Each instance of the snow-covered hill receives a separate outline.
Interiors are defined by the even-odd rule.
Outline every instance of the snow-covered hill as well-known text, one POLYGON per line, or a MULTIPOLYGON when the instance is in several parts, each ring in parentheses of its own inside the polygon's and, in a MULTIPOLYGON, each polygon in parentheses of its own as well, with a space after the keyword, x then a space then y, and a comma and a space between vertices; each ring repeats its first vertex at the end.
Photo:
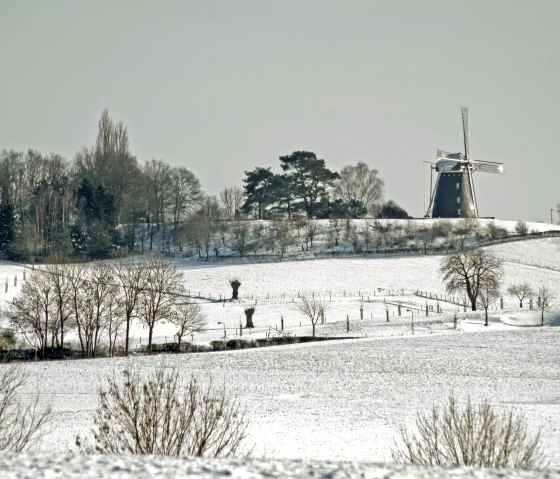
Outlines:
MULTIPOLYGON (((287 332, 303 336, 312 329, 294 307, 298 292, 321 295, 330 305, 326 324, 318 326, 318 334, 345 336, 348 316, 351 334, 362 339, 212 353, 25 364, 31 378, 22 394, 23 401, 39 390, 42 400, 54 404, 56 424, 36 449, 48 452, 56 458, 4 455, 0 461, 2 472, 19 478, 27 463, 33 477, 56 477, 64 471, 95 471, 125 477, 164 477, 173 468, 206 477, 229 475, 236 477, 264 477, 269 471, 273 477, 304 477, 313 471, 319 477, 446 477, 498 477, 487 471, 438 471, 376 466, 361 461, 390 462, 390 450, 401 424, 412 424, 417 413, 426 413, 435 404, 442 404, 451 392, 458 398, 488 399, 499 408, 515 407, 526 416, 531 430, 542 429, 543 447, 552 467, 560 467, 560 342, 558 313, 550 312, 551 325, 536 327, 540 318, 517 307, 516 298, 505 296, 504 309, 492 309, 490 327, 483 327, 481 313, 464 313, 461 306, 447 301, 439 276, 439 255, 409 257, 337 259, 258 264, 210 265, 182 259, 176 263, 185 273, 185 284, 201 304, 209 319, 208 330, 194 339, 202 343, 224 336, 221 321, 226 323, 228 338, 237 336, 244 305, 257 303, 255 332, 243 331, 243 337, 263 337, 283 319, 287 332), (63 455, 74 449, 75 435, 87 436, 93 426, 92 413, 97 403, 97 388, 106 376, 130 364, 147 373, 162 364, 178 368, 185 380, 191 375, 223 385, 238 398, 250 421, 249 441, 253 462, 190 462, 182 469, 175 460, 155 458, 108 458, 63 455), (231 294, 228 281, 233 276, 241 279, 241 302, 219 301, 231 294), (424 314, 426 304, 441 307, 443 313, 424 314), (322 461, 360 461, 356 465, 317 462, 322 461), (432 293, 432 299, 416 296, 416 290, 432 293), (459 328, 453 329, 453 316, 458 312, 459 328), (411 335, 411 316, 414 312, 415 336, 411 335), (279 459, 303 459, 310 462, 284 462, 279 459), (397 304, 402 303, 402 316, 398 316, 397 304), (361 304, 365 319, 358 319, 361 304), (386 322, 386 310, 390 310, 390 321, 386 322)), ((505 260, 505 285, 524 280, 560 290, 560 238, 497 245, 490 247, 505 260)), ((9 277, 9 291, 0 290, 0 307, 21 288, 23 266, 4 262, 0 267, 0 277, 9 277), (16 287, 12 283, 16 274, 20 278, 16 287)), ((156 336, 170 340, 174 332, 169 324, 160 325, 156 336)), ((494 473, 507 477, 544 477, 534 473, 494 473)), ((134 331, 138 342, 147 333, 138 325, 134 331)))

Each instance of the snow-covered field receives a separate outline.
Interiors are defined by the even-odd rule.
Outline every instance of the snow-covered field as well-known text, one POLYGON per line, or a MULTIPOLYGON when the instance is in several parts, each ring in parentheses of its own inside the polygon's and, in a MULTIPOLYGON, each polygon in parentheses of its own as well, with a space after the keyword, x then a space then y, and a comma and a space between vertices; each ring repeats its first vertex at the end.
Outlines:
MULTIPOLYGON (((401 424, 412 424, 416 413, 427 413, 433 404, 442 404, 452 392, 457 398, 487 399, 500 408, 515 407, 525 415, 532 430, 541 429, 544 449, 552 468, 560 468, 560 317, 555 311, 549 314, 550 325, 540 328, 540 317, 535 311, 519 310, 514 297, 504 296, 504 309, 492 309, 490 327, 484 328, 482 313, 464 313, 462 306, 439 299, 444 292, 438 273, 440 255, 395 258, 349 259, 298 261, 267 264, 211 265, 181 261, 177 266, 184 270, 186 287, 199 299, 209 319, 209 330, 193 338, 202 343, 224 336, 221 322, 225 323, 228 338, 240 333, 236 330, 244 321, 243 306, 257 302, 254 337, 263 337, 284 320, 286 332, 302 335, 312 330, 295 307, 298 293, 321 295, 330 304, 326 324, 318 326, 317 335, 346 336, 347 314, 350 321, 350 335, 359 339, 228 352, 39 363, 25 365, 32 377, 24 390, 25 398, 39 390, 43 401, 53 401, 56 425, 37 448, 58 455, 73 450, 75 435, 87 436, 92 428, 97 388, 106 376, 132 363, 146 373, 162 364, 177 368, 186 380, 191 374, 224 386, 238 398, 250 421, 248 444, 254 460, 245 467, 209 466, 205 477, 228 470, 236 477, 264 477, 262 467, 284 468, 279 459, 391 462, 390 450, 401 424), (240 303, 219 301, 231 294, 228 279, 240 278, 240 303), (436 308, 438 303, 444 312, 425 315, 425 303, 436 308), (415 296, 417 289, 438 296, 438 300, 415 296), (458 312, 458 330, 453 330, 453 316, 458 312), (415 335, 411 334, 412 311, 414 315, 415 335), (402 303, 402 316, 398 317, 398 303, 402 303), (390 321, 386 322, 386 309, 390 311, 390 321), (359 317, 362 304, 364 319, 359 317)), ((493 246, 494 251, 505 259, 505 285, 527 280, 536 287, 545 284, 560 291, 560 239, 543 239, 493 246)), ((5 309, 7 300, 21 287, 22 266, 6 263, 0 265, 0 278, 10 277, 9 291, 0 290, 0 306, 5 309), (13 275, 20 275, 17 287, 13 286, 13 275)), ((363 464, 354 469, 366 477, 429 477, 418 471, 373 468, 363 464)), ((166 323, 155 333, 160 339, 171 339, 174 330, 166 323)), ((345 466, 326 466, 332 477, 344 477, 345 466)), ((485 477, 463 470, 456 477, 485 477)), ((138 340, 146 333, 138 326, 134 332, 138 340)), ((304 464, 301 475, 311 475, 304 464)), ((292 477, 278 472, 276 477, 292 477)))

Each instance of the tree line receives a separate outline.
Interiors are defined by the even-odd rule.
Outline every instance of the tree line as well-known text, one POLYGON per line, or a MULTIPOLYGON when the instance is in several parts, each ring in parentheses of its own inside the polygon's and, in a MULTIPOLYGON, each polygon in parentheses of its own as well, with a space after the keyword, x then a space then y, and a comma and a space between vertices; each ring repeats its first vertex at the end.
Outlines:
POLYGON ((96 357, 108 343, 106 354, 112 356, 119 351, 117 344, 124 343, 124 354, 128 354, 130 346, 131 327, 133 321, 141 324, 148 329, 147 351, 151 352, 154 326, 163 320, 176 325, 176 334, 179 350, 184 336, 203 329, 207 322, 199 305, 188 299, 183 283, 183 273, 167 260, 152 256, 145 256, 136 261, 98 262, 72 264, 54 263, 33 270, 19 293, 9 304, 10 324, 25 340, 30 346, 36 348, 41 358, 45 358, 57 351, 64 355, 65 336, 71 331, 76 332, 83 357, 96 357))
POLYGON ((182 166, 172 166, 162 160, 152 159, 141 164, 131 151, 126 126, 121 122, 114 122, 106 109, 99 120, 97 137, 94 146, 81 148, 70 162, 56 153, 44 154, 31 149, 27 151, 3 150, 0 155, 0 254, 12 259, 41 260, 54 255, 96 259, 131 253, 141 244, 142 249, 154 250, 154 237, 159 235, 164 241, 180 249, 196 236, 204 235, 210 224, 215 229, 217 221, 231 221, 237 219, 292 219, 302 215, 308 218, 408 217, 406 212, 392 201, 383 202, 384 182, 378 171, 361 162, 354 166, 347 165, 338 173, 331 170, 313 152, 299 151, 280 157, 281 173, 275 174, 270 167, 258 167, 245 173, 243 188, 236 186, 224 188, 217 196, 205 194, 198 179, 192 171, 182 166))

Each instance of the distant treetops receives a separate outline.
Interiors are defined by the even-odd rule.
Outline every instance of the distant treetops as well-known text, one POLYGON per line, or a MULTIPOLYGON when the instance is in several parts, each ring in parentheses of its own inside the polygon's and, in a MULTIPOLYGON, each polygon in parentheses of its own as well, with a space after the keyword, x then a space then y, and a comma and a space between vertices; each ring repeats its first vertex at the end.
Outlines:
POLYGON ((318 159, 314 153, 305 151, 297 151, 289 155, 279 157, 282 173, 274 174, 270 168, 258 167, 251 171, 245 171, 243 213, 251 215, 257 219, 266 219, 279 215, 286 215, 290 220, 294 213, 303 212, 309 218, 358 218, 366 216, 376 216, 381 212, 385 213, 383 217, 400 218, 409 216, 393 202, 383 205, 384 182, 377 170, 369 168, 363 161, 354 166, 345 166, 339 174, 327 168, 323 159, 318 159))

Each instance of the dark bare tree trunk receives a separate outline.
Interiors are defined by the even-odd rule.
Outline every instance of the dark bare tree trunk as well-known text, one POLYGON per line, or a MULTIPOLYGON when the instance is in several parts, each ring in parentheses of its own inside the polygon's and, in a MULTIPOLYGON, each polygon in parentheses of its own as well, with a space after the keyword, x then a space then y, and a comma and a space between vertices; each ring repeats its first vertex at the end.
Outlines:
POLYGON ((241 284, 238 280, 234 280, 230 282, 230 284, 232 288, 232 300, 237 300, 238 298, 238 291, 241 284))
POLYGON ((252 307, 244 310, 246 317, 246 328, 254 328, 254 325, 252 319, 255 309, 256 308, 252 307))

